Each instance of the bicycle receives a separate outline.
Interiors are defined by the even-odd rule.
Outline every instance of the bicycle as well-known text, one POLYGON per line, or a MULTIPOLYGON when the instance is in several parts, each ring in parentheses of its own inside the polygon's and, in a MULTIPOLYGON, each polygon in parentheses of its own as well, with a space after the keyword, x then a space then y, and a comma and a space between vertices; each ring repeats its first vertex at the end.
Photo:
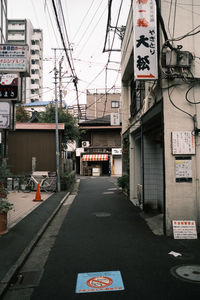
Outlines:
POLYGON ((23 191, 26 192, 30 192, 34 190, 36 190, 38 183, 40 183, 40 190, 46 192, 55 192, 56 190, 56 176, 49 176, 48 172, 33 172, 33 174, 31 174, 25 186, 23 191), (42 180, 38 180, 34 177, 38 177, 42 180))

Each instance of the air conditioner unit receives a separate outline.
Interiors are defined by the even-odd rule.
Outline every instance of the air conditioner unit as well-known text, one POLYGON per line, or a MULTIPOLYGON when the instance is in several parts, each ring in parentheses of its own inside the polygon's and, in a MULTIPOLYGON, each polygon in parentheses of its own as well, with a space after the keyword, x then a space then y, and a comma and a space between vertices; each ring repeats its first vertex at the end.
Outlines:
POLYGON ((90 145, 89 141, 82 141, 82 147, 84 148, 85 147, 89 147, 90 145))

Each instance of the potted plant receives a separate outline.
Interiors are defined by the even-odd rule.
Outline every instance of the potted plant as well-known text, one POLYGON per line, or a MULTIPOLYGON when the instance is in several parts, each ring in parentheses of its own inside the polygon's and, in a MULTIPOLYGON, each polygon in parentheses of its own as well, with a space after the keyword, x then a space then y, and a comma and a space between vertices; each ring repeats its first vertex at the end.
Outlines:
POLYGON ((9 203, 6 199, 2 199, 1 197, 0 202, 0 235, 6 234, 8 232, 7 227, 7 212, 13 208, 13 204, 9 203))
POLYGON ((6 234, 8 232, 7 227, 7 215, 8 211, 12 209, 14 205, 7 201, 7 190, 5 187, 5 183, 7 179, 7 175, 10 175, 10 173, 8 169, 6 168, 5 164, 2 163, 0 167, 0 235, 6 234))

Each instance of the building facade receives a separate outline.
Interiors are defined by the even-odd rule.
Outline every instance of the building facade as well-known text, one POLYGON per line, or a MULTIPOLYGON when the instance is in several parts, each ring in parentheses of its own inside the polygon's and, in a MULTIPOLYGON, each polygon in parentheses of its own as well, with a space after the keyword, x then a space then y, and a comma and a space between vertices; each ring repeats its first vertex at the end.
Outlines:
POLYGON ((171 4, 164 1, 134 1, 132 3, 127 23, 125 34, 122 45, 122 55, 121 59, 122 73, 122 124, 123 146, 127 151, 123 153, 123 173, 129 173, 130 183, 130 200, 136 205, 140 206, 144 211, 153 213, 161 217, 164 234, 173 235, 173 220, 192 220, 196 222, 197 229, 199 232, 200 196, 200 187, 199 183, 200 169, 199 161, 200 157, 199 138, 200 121, 199 92, 200 69, 198 61, 200 54, 199 46, 200 38, 198 31, 198 15, 200 11, 197 1, 187 1, 188 10, 183 9, 185 0, 179 5, 175 2, 171 4), (147 65, 149 57, 142 57, 144 47, 151 47, 153 40, 146 36, 148 24, 155 11, 158 45, 157 52, 158 78, 139 80, 136 75, 139 67, 149 71, 149 78, 151 74, 147 65), (136 9, 145 13, 149 11, 149 15, 139 15, 138 19, 134 19, 136 9), (136 25, 140 27, 140 36, 136 35, 137 31, 136 25), (137 58, 137 50, 139 46, 143 47, 137 58), (135 64, 138 58, 142 64, 135 64))
POLYGON ((121 176, 122 172, 121 144, 121 125, 111 125, 110 116, 106 116, 103 118, 99 118, 82 122, 79 125, 80 130, 82 130, 82 135, 81 148, 77 149, 77 165, 80 165, 80 174, 86 176, 121 176))
POLYGON ((110 91, 109 93, 105 93, 105 90, 87 90, 87 96, 86 100, 87 104, 87 109, 86 116, 88 120, 99 118, 100 118, 111 113, 119 113, 120 115, 121 109, 121 94, 119 90, 110 91))
POLYGON ((9 19, 7 22, 7 42, 15 44, 17 43, 22 44, 27 44, 29 48, 30 66, 30 77, 23 78, 23 90, 22 97, 23 102, 28 103, 38 101, 40 101, 42 96, 43 80, 43 35, 42 30, 33 28, 31 21, 27 19, 9 19))

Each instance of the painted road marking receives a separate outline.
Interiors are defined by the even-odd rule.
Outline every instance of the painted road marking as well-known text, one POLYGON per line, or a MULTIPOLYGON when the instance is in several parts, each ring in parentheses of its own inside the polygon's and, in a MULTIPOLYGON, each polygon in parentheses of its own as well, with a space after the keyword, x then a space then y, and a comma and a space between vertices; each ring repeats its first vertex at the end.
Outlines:
POLYGON ((113 282, 111 278, 103 276, 101 277, 94 277, 90 279, 86 282, 88 286, 94 288, 99 288, 97 287, 101 288, 110 286, 113 282))
POLYGON ((87 273, 79 273, 77 277, 76 292, 77 293, 101 292, 115 291, 119 291, 124 290, 124 287, 120 271, 109 271, 105 272, 87 273))

